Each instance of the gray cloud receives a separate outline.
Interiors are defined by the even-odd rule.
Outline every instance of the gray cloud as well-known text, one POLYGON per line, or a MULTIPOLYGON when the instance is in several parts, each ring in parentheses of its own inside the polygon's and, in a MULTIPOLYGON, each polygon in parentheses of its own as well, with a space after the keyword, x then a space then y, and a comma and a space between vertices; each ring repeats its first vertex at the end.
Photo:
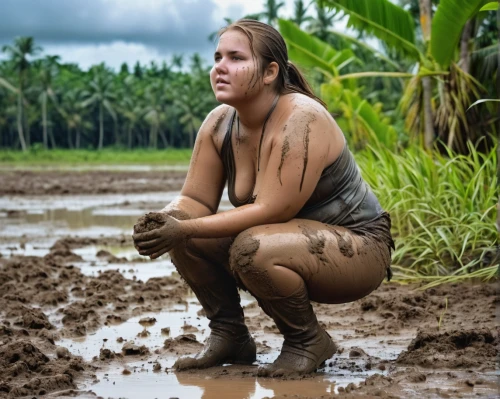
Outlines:
POLYGON ((223 21, 218 22, 212 17, 217 6, 210 0, 190 0, 185 1, 165 0, 84 0, 1 0, 0 11, 0 43, 11 43, 16 36, 33 36, 38 43, 65 44, 87 44, 108 43, 119 41, 141 43, 155 48, 162 53, 183 52, 191 53, 195 51, 206 52, 208 47, 213 48, 207 39, 208 35, 222 25, 223 21))

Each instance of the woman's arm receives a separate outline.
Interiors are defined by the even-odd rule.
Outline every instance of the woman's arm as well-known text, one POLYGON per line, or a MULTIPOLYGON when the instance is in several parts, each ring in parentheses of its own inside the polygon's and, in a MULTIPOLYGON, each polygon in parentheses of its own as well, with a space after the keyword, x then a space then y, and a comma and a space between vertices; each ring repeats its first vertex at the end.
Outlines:
POLYGON ((176 216, 176 211, 181 211, 186 214, 192 219, 203 217, 216 213, 220 202, 225 181, 223 165, 214 142, 214 137, 223 133, 214 131, 214 126, 218 124, 215 122, 227 112, 227 106, 223 105, 218 107, 208 115, 201 127, 197 136, 187 175, 183 187, 179 196, 160 211, 176 216))

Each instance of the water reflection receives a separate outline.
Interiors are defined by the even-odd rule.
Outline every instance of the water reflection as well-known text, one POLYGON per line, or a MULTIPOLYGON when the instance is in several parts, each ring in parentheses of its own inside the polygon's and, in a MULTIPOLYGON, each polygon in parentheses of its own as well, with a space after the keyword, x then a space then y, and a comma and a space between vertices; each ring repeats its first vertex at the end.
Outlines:
POLYGON ((52 224, 57 223, 61 223, 72 229, 77 229, 86 228, 92 226, 110 226, 118 228, 122 230, 130 230, 135 223, 138 217, 145 212, 138 210, 125 210, 120 214, 117 209, 103 211, 102 209, 98 210, 91 208, 80 210, 71 210, 64 208, 62 209, 49 209, 39 213, 27 213, 25 219, 27 223, 48 223, 52 224))
POLYGON ((333 383, 320 377, 306 380, 285 380, 261 378, 238 378, 234 377, 230 379, 225 377, 217 378, 201 378, 192 374, 180 372, 175 372, 178 383, 182 386, 200 387, 203 392, 200 398, 205 399, 221 399, 225 398, 238 399, 261 399, 265 397, 281 396, 286 395, 303 395, 309 397, 318 397, 334 392, 335 387, 333 383))

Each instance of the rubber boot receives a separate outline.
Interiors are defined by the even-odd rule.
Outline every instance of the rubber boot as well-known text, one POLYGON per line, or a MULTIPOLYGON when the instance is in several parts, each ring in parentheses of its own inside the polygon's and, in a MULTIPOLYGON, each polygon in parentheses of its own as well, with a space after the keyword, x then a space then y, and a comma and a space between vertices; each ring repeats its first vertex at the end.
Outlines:
POLYGON ((240 303, 240 298, 235 281, 226 271, 214 271, 218 276, 213 282, 202 285, 191 283, 187 281, 206 313, 207 317, 210 321, 209 325, 211 333, 202 351, 193 357, 178 358, 173 367, 178 370, 183 370, 195 368, 206 368, 227 363, 238 364, 252 364, 256 359, 256 345, 244 322, 244 315, 240 303))
POLYGON ((258 301, 261 307, 275 322, 279 330, 284 335, 284 341, 280 355, 272 364, 261 366, 258 371, 258 375, 273 377, 295 374, 307 374, 315 371, 326 360, 332 357, 337 350, 337 347, 327 332, 320 327, 311 305, 305 285, 303 285, 289 297, 269 299, 259 299, 258 301))

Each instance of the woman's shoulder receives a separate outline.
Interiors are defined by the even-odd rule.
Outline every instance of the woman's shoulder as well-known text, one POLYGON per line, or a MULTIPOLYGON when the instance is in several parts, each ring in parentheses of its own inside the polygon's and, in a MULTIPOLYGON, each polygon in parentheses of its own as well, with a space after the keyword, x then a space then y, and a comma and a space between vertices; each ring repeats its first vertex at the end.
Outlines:
POLYGON ((205 120, 205 122, 212 122, 223 119, 230 115, 232 110, 234 110, 234 108, 228 105, 224 104, 220 104, 210 112, 207 116, 205 120))
POLYGON ((233 113, 234 108, 225 104, 221 104, 212 110, 206 117, 203 123, 201 130, 205 132, 205 133, 214 137, 218 136, 221 131, 224 130, 224 127, 227 127, 227 121, 233 113))
POLYGON ((318 120, 326 121, 328 120, 333 121, 332 117, 322 104, 310 97, 301 93, 293 92, 295 93, 290 93, 283 96, 283 106, 285 115, 290 119, 302 118, 305 116, 311 116, 318 120))
MULTIPOLYGON (((342 132, 333 117, 321 103, 312 98, 300 93, 292 93, 284 96, 284 118, 282 118, 283 124, 288 133, 288 139, 300 142, 307 141, 312 149, 314 142, 318 145, 318 151, 328 151, 327 159, 330 164, 338 155, 343 148, 345 140, 342 132)), ((280 139, 284 135, 279 135, 280 139)))
POLYGON ((206 138, 210 138, 215 146, 220 156, 221 148, 230 119, 234 112, 234 108, 225 104, 221 104, 212 110, 205 119, 200 129, 199 135, 200 139, 206 138))

